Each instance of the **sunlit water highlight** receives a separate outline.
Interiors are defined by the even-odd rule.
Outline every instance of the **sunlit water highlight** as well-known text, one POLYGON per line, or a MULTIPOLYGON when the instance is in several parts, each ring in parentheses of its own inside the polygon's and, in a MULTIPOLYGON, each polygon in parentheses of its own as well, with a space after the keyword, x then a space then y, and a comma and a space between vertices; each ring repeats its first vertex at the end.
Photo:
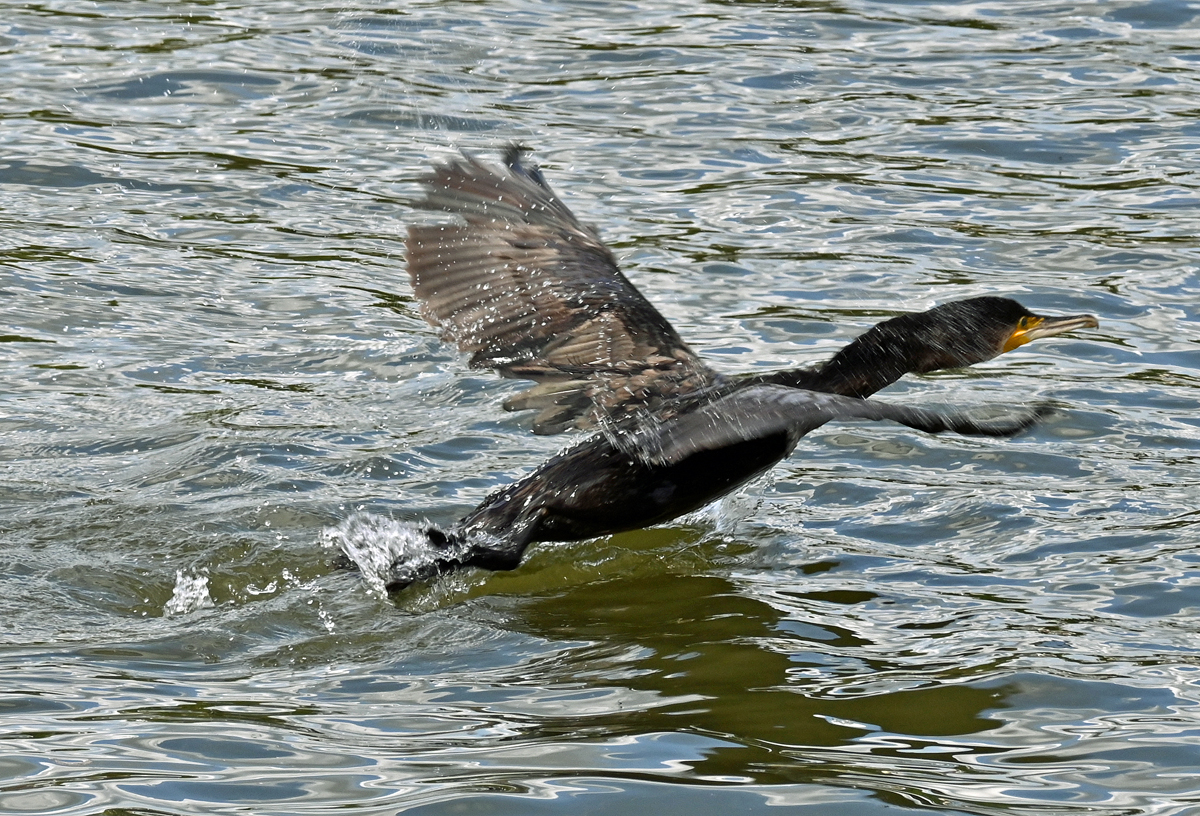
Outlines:
POLYGON ((46 3, 7 8, 0 21, 0 237, 0 677, 0 812, 49 814, 322 813, 751 813, 1192 814, 1200 805, 1198 384, 1200 23, 1188 2, 1038 3, 368 3, 318 8, 271 0, 254 4, 46 3), (880 318, 956 298, 1004 293, 1046 313, 1097 313, 1102 328, 1029 346, 975 369, 906 380, 885 393, 906 405, 1057 404, 1058 414, 1014 441, 922 436, 901 428, 842 423, 817 430, 766 482, 675 525, 596 541, 538 546, 514 573, 453 575, 386 599, 384 564, 425 520, 442 527, 567 443, 529 435, 526 419, 498 407, 520 385, 468 370, 416 313, 403 271, 402 238, 420 173, 459 147, 488 154, 513 139, 530 144, 561 195, 605 236, 631 278, 709 361, 729 372, 817 362, 880 318), (356 556, 357 573, 330 566, 339 547, 356 556))

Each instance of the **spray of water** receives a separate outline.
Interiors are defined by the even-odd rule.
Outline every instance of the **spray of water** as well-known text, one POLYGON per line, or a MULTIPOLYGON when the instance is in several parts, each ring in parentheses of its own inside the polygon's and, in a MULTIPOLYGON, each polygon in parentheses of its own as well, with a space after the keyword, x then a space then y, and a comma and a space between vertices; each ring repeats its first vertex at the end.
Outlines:
POLYGON ((213 608, 214 604, 210 596, 208 586, 208 575, 206 570, 176 570, 176 581, 172 596, 163 607, 164 615, 168 617, 184 615, 202 608, 213 608))
MULTIPOLYGON (((321 539, 324 546, 340 549, 361 571, 364 582, 371 591, 382 596, 386 595, 388 586, 404 585, 437 574, 439 566, 453 559, 458 549, 455 545, 437 544, 431 536, 435 529, 429 524, 416 524, 368 513, 356 513, 335 526, 322 531, 321 539)), ((444 540, 439 533, 437 539, 444 540)))

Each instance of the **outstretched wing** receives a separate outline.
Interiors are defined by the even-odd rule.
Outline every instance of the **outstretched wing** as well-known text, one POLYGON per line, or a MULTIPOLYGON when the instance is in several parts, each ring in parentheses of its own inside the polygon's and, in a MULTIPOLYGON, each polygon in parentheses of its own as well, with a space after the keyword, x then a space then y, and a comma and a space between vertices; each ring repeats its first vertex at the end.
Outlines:
POLYGON ((609 439, 626 453, 648 464, 659 465, 676 464, 701 451, 719 449, 742 442, 786 433, 793 445, 804 435, 830 421, 843 419, 890 420, 927 433, 953 432, 966 435, 1011 436, 1031 426, 1051 410, 1045 407, 1024 410, 1005 417, 983 420, 959 412, 947 413, 926 409, 909 408, 871 399, 861 399, 776 385, 757 385, 739 389, 665 422, 642 422, 622 434, 609 434, 609 439))
POLYGON ((439 165, 423 180, 428 194, 416 206, 457 214, 465 223, 410 227, 407 241, 408 271, 424 317, 470 358, 471 367, 494 368, 504 376, 534 380, 538 385, 505 402, 509 410, 540 409, 533 426, 536 433, 556 433, 573 427, 582 428, 638 410, 655 410, 663 401, 707 387, 717 380, 663 317, 624 276, 594 230, 580 223, 549 187, 538 169, 521 163, 521 148, 509 147, 503 168, 489 166, 469 157, 439 165))

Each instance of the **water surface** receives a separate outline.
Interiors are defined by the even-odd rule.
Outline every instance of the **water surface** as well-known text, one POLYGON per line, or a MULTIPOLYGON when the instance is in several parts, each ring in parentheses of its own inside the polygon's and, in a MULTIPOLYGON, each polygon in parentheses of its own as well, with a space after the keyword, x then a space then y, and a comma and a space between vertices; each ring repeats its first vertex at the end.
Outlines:
POLYGON ((1177 0, 1102 3, 375 3, 322 7, 272 0, 199 4, 50 2, 7 8, 0 23, 0 342, 0 812, 44 814, 327 813, 774 813, 779 806, 816 814, 1187 814, 1200 807, 1200 581, 1195 577, 1200 539, 1200 274, 1200 10, 1177 0), (713 365, 730 372, 818 362, 879 319, 961 297, 1003 293, 1041 312, 1098 314, 1102 328, 1035 344, 973 369, 907 379, 886 393, 903 404, 1059 405, 1060 413, 1014 441, 936 437, 884 425, 836 424, 814 432, 772 476, 712 509, 665 527, 595 541, 537 546, 515 573, 456 575, 388 601, 355 575, 333 570, 323 539, 349 519, 450 521, 560 448, 498 407, 520 385, 469 370, 419 317, 404 275, 402 239, 422 171, 460 148, 488 154, 511 140, 530 144, 562 197, 606 237, 629 276, 713 365))

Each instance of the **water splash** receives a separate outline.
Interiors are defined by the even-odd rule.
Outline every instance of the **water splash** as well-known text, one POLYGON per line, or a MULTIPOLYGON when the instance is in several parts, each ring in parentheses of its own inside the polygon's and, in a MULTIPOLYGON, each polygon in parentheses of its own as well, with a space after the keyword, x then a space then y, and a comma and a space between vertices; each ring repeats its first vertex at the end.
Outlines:
POLYGON ((774 477, 767 473, 748 485, 725 496, 700 511, 701 518, 706 518, 720 536, 727 538, 736 535, 739 525, 756 514, 763 502, 764 491, 774 483, 774 477))
POLYGON ((202 569, 195 571, 176 570, 176 581, 172 596, 163 607, 163 614, 168 617, 187 614, 202 608, 211 608, 215 606, 209 593, 207 570, 202 569))
POLYGON ((457 547, 436 545, 430 534, 437 529, 429 524, 416 524, 368 513, 355 513, 336 526, 322 530, 321 539, 323 546, 339 548, 360 570, 364 581, 372 592, 385 597, 389 585, 403 585, 437 574, 439 564, 452 560, 457 553, 457 547))

